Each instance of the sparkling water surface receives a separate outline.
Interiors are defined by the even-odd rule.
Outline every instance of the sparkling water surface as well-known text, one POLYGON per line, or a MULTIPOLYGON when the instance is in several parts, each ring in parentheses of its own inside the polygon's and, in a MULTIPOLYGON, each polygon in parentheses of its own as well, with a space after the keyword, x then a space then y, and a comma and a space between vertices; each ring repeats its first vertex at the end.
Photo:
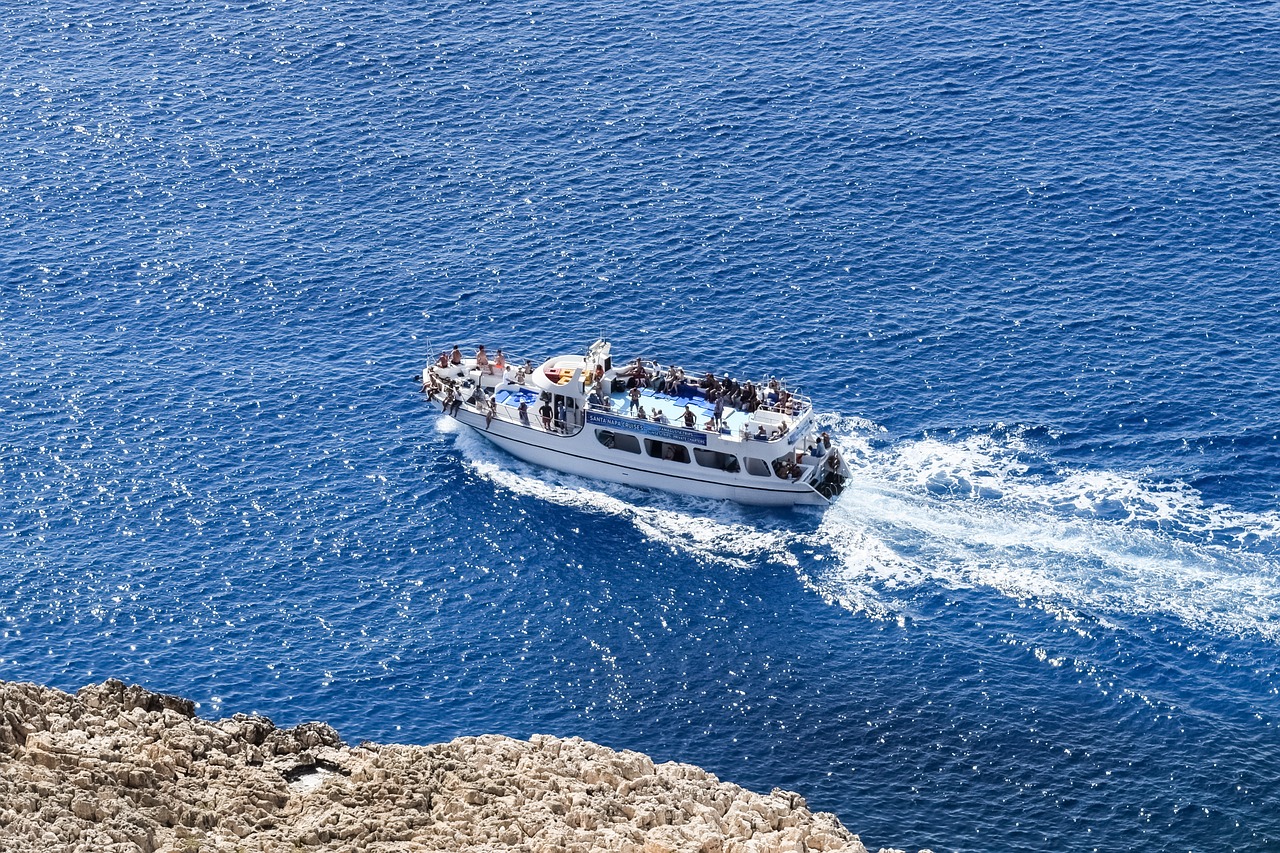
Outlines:
POLYGON ((559 3, 36 3, 12 7, 0 22, 0 674, 71 689, 112 676, 197 699, 204 716, 260 711, 283 725, 324 718, 348 739, 423 743, 483 732, 574 735, 693 764, 755 789, 793 788, 876 846, 954 850, 1280 850, 1280 511, 1280 87, 1280 16, 1269 3, 559 3), (580 349, 603 332, 621 353, 800 382, 855 465, 852 484, 831 508, 770 511, 611 486, 528 467, 439 417, 411 379, 433 349, 484 343, 524 358, 580 349))

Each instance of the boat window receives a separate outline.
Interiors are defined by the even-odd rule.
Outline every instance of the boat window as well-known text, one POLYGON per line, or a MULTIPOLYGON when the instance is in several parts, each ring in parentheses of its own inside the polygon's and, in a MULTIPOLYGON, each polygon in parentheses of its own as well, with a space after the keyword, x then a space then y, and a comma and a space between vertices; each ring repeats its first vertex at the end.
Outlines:
POLYGON ((637 437, 623 433, 615 433, 611 431, 597 429, 595 432, 597 441, 604 446, 611 449, 637 454, 641 453, 641 448, 637 437))
POLYGON ((641 454, 641 447, 639 441, 635 436, 624 433, 615 433, 615 440, 614 449, 636 454, 641 454))
POLYGON ((673 442, 666 442, 645 438, 644 443, 649 456, 666 460, 686 463, 690 462, 688 450, 684 445, 673 442))
POLYGON ((777 458, 772 463, 772 468, 774 473, 778 478, 785 479, 794 479, 799 476, 800 470, 795 461, 795 457, 789 453, 788 454, 777 458))
POLYGON ((731 454, 699 448, 694 448, 694 458, 699 466, 735 473, 740 470, 737 458, 731 454))
POLYGON ((752 457, 746 457, 746 468, 749 473, 755 476, 770 476, 770 470, 766 463, 762 460, 752 457))

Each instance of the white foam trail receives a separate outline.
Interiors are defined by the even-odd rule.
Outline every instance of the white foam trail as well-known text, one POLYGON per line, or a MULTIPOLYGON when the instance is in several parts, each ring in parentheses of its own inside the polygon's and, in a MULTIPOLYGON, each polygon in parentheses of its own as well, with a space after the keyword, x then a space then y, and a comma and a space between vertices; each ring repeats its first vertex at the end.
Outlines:
POLYGON ((823 595, 876 613, 866 602, 888 608, 904 588, 936 583, 951 588, 989 588, 1060 614, 1169 614, 1195 629, 1280 640, 1280 565, 1269 548, 1264 551, 1246 545, 1275 539, 1276 518, 1203 505, 1190 487, 1146 482, 1141 477, 1113 473, 1052 470, 1041 460, 1028 464, 1033 452, 1016 437, 978 436, 952 443, 927 438, 870 454, 842 496, 825 515, 821 531, 837 560, 810 580, 823 595), (1229 530, 1236 547, 1222 545, 1223 533, 1229 530))

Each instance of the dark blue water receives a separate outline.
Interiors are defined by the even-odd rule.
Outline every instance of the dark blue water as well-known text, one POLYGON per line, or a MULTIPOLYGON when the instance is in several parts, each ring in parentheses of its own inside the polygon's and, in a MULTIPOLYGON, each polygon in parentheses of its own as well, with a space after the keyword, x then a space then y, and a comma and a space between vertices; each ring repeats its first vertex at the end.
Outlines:
POLYGON ((206 716, 258 711, 283 724, 325 718, 348 738, 424 743, 479 732, 571 734, 698 765, 755 789, 794 788, 877 845, 969 851, 1280 850, 1280 16, 1272 3, 594 3, 35 3, 8 8, 0 34, 0 676, 74 687, 113 676, 196 698, 206 716), (620 352, 800 381, 857 465, 852 487, 827 511, 773 512, 604 486, 527 467, 440 421, 411 381, 432 348, 483 343, 531 358, 580 349, 604 331, 620 352))

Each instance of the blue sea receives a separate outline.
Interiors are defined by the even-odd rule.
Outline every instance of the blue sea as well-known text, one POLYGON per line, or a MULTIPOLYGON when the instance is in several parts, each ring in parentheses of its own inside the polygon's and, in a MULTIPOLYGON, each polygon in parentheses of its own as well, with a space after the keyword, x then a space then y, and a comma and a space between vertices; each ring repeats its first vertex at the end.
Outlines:
POLYGON ((326 719, 348 739, 424 743, 481 733, 573 735, 696 765, 755 790, 793 789, 877 846, 944 851, 1280 851, 1280 10, 1274 2, 778 0, 616 2, 35 0, 7 5, 0 32, 0 677, 74 688, 112 676, 197 700, 204 717, 260 712, 281 725, 326 719), (434 351, 483 344, 523 359, 580 351, 603 334, 620 354, 800 384, 853 464, 854 478, 832 507, 780 511, 632 490, 525 466, 439 415, 412 379, 434 351))

